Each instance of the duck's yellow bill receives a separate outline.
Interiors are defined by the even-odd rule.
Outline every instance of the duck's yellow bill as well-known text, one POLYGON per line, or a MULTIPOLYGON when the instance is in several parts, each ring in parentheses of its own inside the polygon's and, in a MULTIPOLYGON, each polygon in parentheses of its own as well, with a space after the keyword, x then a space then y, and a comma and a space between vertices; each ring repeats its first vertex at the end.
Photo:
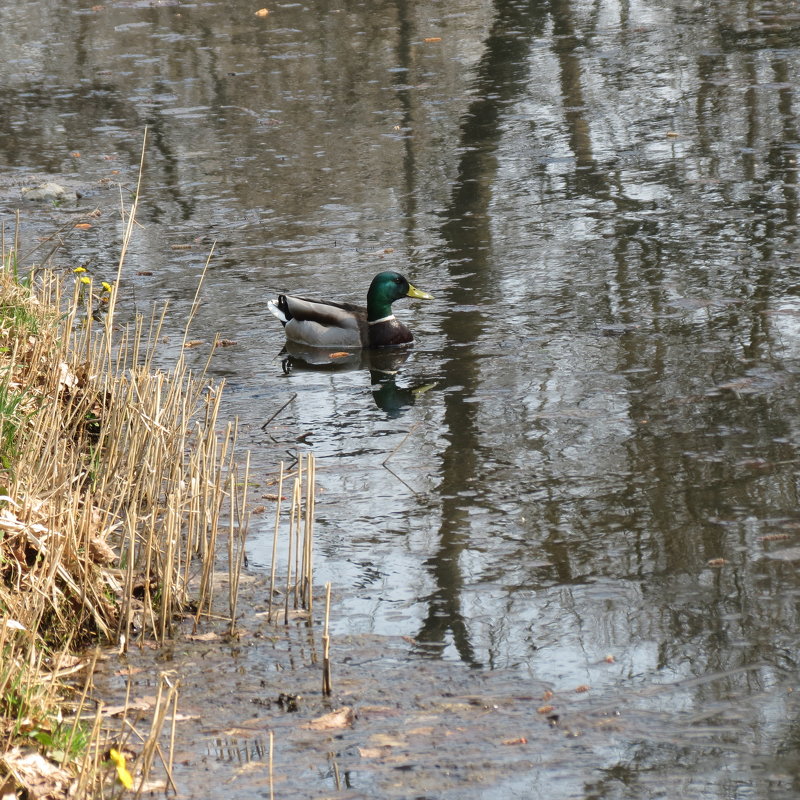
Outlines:
POLYGON ((435 298, 430 294, 420 290, 413 286, 414 285, 409 284, 409 290, 406 296, 414 298, 421 299, 433 300, 435 298))

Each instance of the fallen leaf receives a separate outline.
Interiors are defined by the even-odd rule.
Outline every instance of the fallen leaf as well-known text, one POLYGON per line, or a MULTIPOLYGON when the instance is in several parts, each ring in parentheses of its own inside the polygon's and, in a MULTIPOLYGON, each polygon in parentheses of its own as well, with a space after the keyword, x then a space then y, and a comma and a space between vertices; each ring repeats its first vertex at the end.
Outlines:
POLYGON ((204 340, 190 340, 185 343, 184 346, 185 349, 188 349, 196 347, 204 343, 204 340))
POLYGON ((101 712, 102 716, 116 716, 123 713, 134 711, 147 711, 155 704, 143 699, 138 699, 127 704, 104 706, 101 712))
POLYGON ((92 536, 89 542, 89 554, 92 561, 97 564, 104 565, 108 565, 114 563, 117 557, 115 551, 101 538, 97 536, 92 536))
POLYGON ((517 737, 519 738, 506 739, 501 741, 501 745, 516 745, 527 744, 527 739, 524 737, 517 737))
POLYGON ((142 668, 129 666, 114 672, 114 675, 121 676, 132 676, 142 672, 142 668))
POLYGON ((590 691, 590 687, 586 684, 582 684, 582 685, 577 686, 574 691, 577 693, 585 693, 589 691, 590 691))
POLYGON ((770 534, 759 537, 759 541, 765 542, 774 541, 782 541, 787 540, 791 538, 790 534, 779 534, 770 534))
POLYGON ((89 229, 93 227, 91 223, 77 223, 74 227, 77 229, 85 230, 89 229))
POLYGON ((81 153, 77 151, 74 151, 70 153, 71 157, 75 158, 79 158, 81 157, 81 153))
POLYGON ((542 714, 547 714, 553 711, 555 706, 551 705, 545 705, 543 706, 542 706, 537 709, 537 713, 542 714))
POLYGON ((721 567, 727 564, 729 562, 723 558, 715 558, 708 560, 707 565, 710 567, 721 567))
POLYGON ((216 341, 215 346, 218 347, 229 347, 238 344, 237 340, 221 339, 216 341))
POLYGON ((441 42, 443 38, 439 37, 427 37, 422 40, 426 43, 432 43, 441 42))
POLYGON ((605 662, 610 664, 615 663, 615 659, 613 655, 610 654, 606 656, 604 660, 605 662))
POLYGON ((212 631, 201 634, 191 634, 187 636, 187 639, 193 641, 215 641, 221 639, 220 635, 212 631))
POLYGON ((358 750, 360 757, 365 759, 380 758, 391 752, 391 747, 364 747, 366 748, 359 747, 358 750))
POLYGON ((303 728, 313 730, 331 730, 343 728, 352 725, 355 717, 354 711, 351 707, 345 706, 341 708, 317 718, 301 726, 303 728))
POLYGON ((437 702, 433 705, 438 711, 457 714, 468 713, 473 712, 482 707, 474 703, 452 702, 437 702))
MULTIPOLYGON (((235 769, 235 776, 246 775, 253 773, 262 773, 264 769, 263 761, 256 760, 251 762, 239 765, 235 769)), ((252 735, 252 730, 242 734, 248 737, 252 735)), ((231 783, 236 778, 232 778, 231 783)))
POLYGON ((59 388, 62 390, 68 390, 73 389, 79 385, 79 378, 73 373, 65 362, 60 362, 57 367, 59 375, 59 388))
POLYGON ((264 17, 268 16, 269 12, 269 10, 265 8, 261 8, 255 12, 255 15, 259 17, 264 17))
POLYGON ((350 353, 349 352, 341 351, 336 351, 338 352, 330 353, 328 358, 332 359, 346 357, 350 355, 350 353))
POLYGON ((545 690, 545 691, 542 696, 542 701, 547 701, 551 699, 554 695, 554 693, 550 690, 545 690))
MULTIPOLYGON (((17 747, 3 754, 2 759, 4 770, 10 770, 18 782, 24 789, 24 796, 34 798, 67 797, 69 787, 72 782, 72 777, 69 772, 58 767, 38 753, 24 753, 17 747)), ((15 798, 18 793, 14 790, 10 795, 15 798)))

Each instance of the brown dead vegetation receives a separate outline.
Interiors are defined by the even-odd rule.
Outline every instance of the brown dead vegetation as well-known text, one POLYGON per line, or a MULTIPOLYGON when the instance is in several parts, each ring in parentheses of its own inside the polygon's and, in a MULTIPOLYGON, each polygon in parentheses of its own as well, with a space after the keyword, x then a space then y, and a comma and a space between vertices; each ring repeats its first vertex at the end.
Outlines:
MULTIPOLYGON (((199 621, 211 607, 217 532, 224 514, 232 552, 241 554, 246 519, 237 486, 246 485, 234 464, 235 425, 217 432, 221 388, 190 372, 182 358, 168 371, 152 364, 163 318, 141 319, 119 331, 114 324, 116 285, 97 287, 84 275, 59 276, 44 270, 19 278, 15 247, 3 247, 0 274, 0 787, 3 797, 93 797, 104 779, 124 781, 130 772, 140 790, 157 755, 169 766, 157 743, 166 712, 130 754, 142 756, 125 766, 125 745, 133 725, 124 717, 114 728, 91 693, 90 674, 83 691, 64 681, 91 672, 92 657, 74 655, 93 643, 114 645, 121 650, 146 637, 164 641, 178 616, 190 610, 199 621)), ((162 675, 162 709, 175 706, 178 688, 162 675)), ((230 584, 235 583, 241 558, 233 558, 230 584)))

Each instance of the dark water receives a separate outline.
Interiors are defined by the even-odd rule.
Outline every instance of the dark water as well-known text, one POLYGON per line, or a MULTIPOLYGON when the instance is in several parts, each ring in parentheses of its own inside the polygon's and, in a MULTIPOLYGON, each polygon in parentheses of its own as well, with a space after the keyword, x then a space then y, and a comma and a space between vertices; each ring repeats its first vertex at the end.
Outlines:
MULTIPOLYGON (((258 479, 265 487, 279 463, 310 447, 318 457, 318 579, 338 586, 336 635, 372 633, 408 636, 407 659, 440 659, 457 669, 514 670, 564 689, 587 683, 599 701, 633 691, 643 712, 676 715, 713 736, 703 747, 685 748, 673 737, 629 737, 592 767, 582 765, 553 792, 544 771, 528 784, 500 785, 487 796, 656 797, 675 793, 704 798, 794 797, 800 792, 798 686, 800 515, 798 504, 800 321, 798 203, 800 12, 794 2, 435 2, 278 4, 262 19, 239 0, 230 4, 22 2, 0 9, 0 135, 2 211, 7 230, 21 187, 53 179, 81 190, 80 206, 102 210, 92 229, 71 234, 57 258, 65 268, 84 262, 99 280, 113 276, 120 242, 119 197, 130 202, 145 125, 149 130, 139 220, 119 293, 129 311, 169 299, 170 363, 210 245, 217 242, 193 335, 210 343, 215 332, 237 344, 216 351, 211 372, 229 383, 228 413, 239 415, 258 479), (282 331, 263 304, 278 289, 360 300, 374 272, 397 268, 438 299, 398 303, 396 310, 417 334, 418 343, 395 377, 368 371, 282 370, 282 331), (656 688, 684 680, 666 703, 656 688), (264 432, 260 426, 292 398, 264 432)), ((23 231, 39 236, 70 220, 74 208, 22 205, 23 231)), ((249 554, 256 568, 269 566, 270 514, 254 523, 249 554)), ((204 363, 207 345, 189 356, 204 363)))

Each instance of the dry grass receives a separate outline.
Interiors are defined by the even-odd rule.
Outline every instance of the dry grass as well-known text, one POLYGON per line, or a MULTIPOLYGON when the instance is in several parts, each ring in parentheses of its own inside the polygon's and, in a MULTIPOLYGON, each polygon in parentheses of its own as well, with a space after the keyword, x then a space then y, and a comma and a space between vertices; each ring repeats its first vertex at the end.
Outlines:
MULTIPOLYGON (((182 358, 169 372, 153 368, 153 354, 162 319, 141 320, 114 337, 115 286, 103 290, 72 276, 66 281, 44 270, 22 281, 15 270, 16 247, 4 245, 0 275, 0 784, 4 797, 23 787, 33 796, 96 796, 101 778, 115 775, 106 758, 117 734, 109 733, 101 708, 84 693, 65 687, 64 678, 87 665, 69 654, 93 641, 112 643, 123 649, 145 636, 164 641, 179 615, 189 610, 199 618, 211 608, 217 532, 225 515, 231 566, 229 605, 233 624, 246 521, 245 504, 236 487, 246 485, 234 462, 235 428, 229 425, 221 436, 217 432, 221 388, 188 370, 182 358)), ((167 710, 177 702, 177 687, 163 684, 164 699, 149 736, 143 735, 142 755, 131 768, 137 782, 145 781, 158 751, 158 736, 167 710)))
MULTIPOLYGON (((288 529, 286 573, 283 613, 283 624, 288 624, 290 616, 290 604, 293 611, 302 610, 310 625, 313 617, 313 546, 316 491, 316 458, 310 453, 298 454, 297 467, 292 485, 292 501, 288 514, 288 529)), ((282 461, 277 484, 278 489, 272 549, 272 560, 267 613, 269 620, 273 620, 273 602, 276 592, 276 583, 278 542, 281 524, 282 496, 285 480, 293 476, 286 474, 282 461)))

